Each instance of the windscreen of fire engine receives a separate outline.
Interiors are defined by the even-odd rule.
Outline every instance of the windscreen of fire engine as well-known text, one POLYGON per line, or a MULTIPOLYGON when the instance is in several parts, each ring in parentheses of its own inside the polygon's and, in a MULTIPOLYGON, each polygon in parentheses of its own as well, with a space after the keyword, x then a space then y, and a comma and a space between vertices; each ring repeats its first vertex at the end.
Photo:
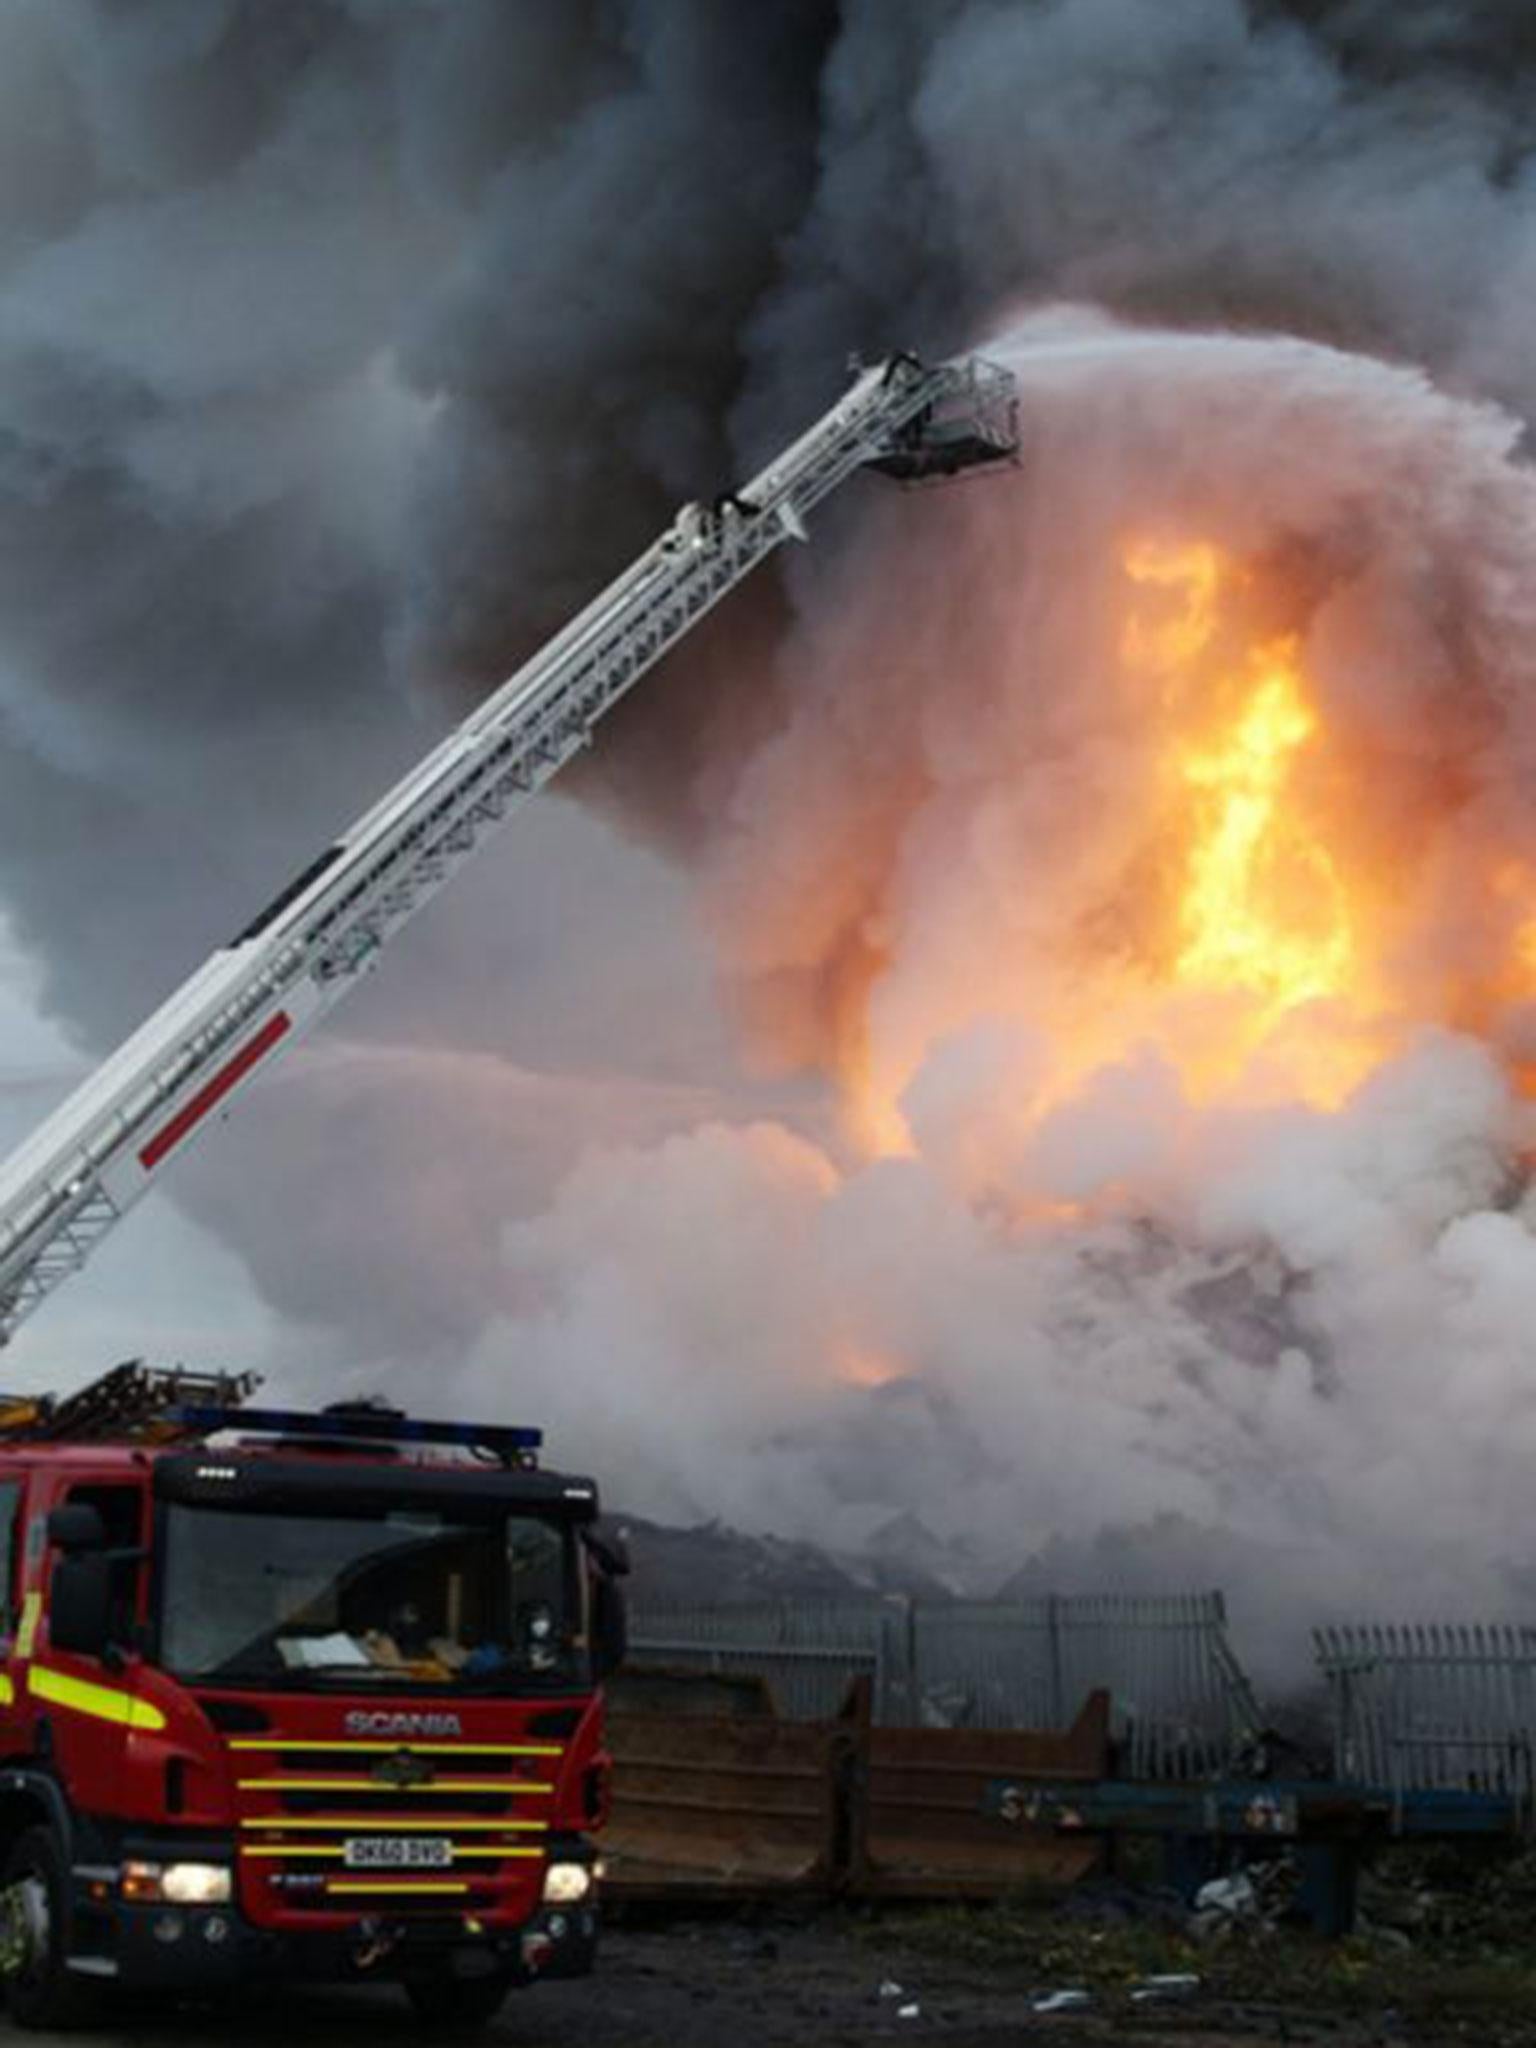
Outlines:
POLYGON ((584 1649, 570 1534, 555 1524, 523 1517, 458 1524, 430 1513, 397 1512, 375 1518, 262 1515, 174 1505, 169 1507, 161 1597, 161 1655, 164 1667, 181 1677, 213 1682, 378 1689, 423 1683, 489 1692, 568 1682, 580 1676, 584 1649))

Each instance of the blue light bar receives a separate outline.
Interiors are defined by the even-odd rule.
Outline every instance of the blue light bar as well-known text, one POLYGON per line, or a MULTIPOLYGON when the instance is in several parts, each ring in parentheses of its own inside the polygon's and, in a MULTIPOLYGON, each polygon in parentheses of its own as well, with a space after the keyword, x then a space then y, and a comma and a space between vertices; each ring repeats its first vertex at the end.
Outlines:
POLYGON ((227 1429, 320 1439, 448 1445, 487 1451, 503 1459, 537 1451, 544 1440, 539 1428, 414 1419, 386 1409, 374 1412, 358 1407, 319 1412, 192 1405, 179 1405, 166 1410, 166 1418, 182 1427, 210 1434, 227 1429))

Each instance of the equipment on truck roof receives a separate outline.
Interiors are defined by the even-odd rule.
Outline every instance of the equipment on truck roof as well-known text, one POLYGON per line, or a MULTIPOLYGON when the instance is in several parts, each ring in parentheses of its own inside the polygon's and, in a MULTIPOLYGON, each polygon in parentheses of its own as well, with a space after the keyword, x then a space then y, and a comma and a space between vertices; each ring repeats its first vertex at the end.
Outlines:
POLYGON ((338 1403, 316 1412, 193 1404, 171 1410, 174 1421, 201 1436, 236 1428, 247 1434, 269 1434, 285 1441, 379 1446, 416 1445, 463 1448, 507 1468, 532 1466, 543 1440, 543 1430, 527 1427, 412 1418, 378 1403, 338 1403))
POLYGON ((462 1449, 507 1469, 535 1467, 544 1432, 534 1427, 413 1417, 377 1399, 341 1400, 317 1411, 245 1407, 261 1380, 257 1373, 198 1372, 181 1368, 155 1369, 130 1360, 67 1396, 0 1393, 0 1445, 129 1442, 163 1445, 202 1440, 236 1429, 246 1438, 271 1437, 285 1444, 382 1450, 406 1445, 462 1449))
POLYGON ((127 1439, 168 1443, 193 1432, 182 1412, 182 1403, 215 1403, 218 1411, 232 1416, 260 1382, 256 1373, 197 1372, 182 1368, 156 1369, 134 1360, 119 1365, 68 1396, 0 1394, 0 1442, 95 1442, 127 1439))
POLYGON ((599 721, 679 639, 788 538, 807 539, 807 516, 858 468, 878 467, 908 483, 1014 460, 1018 444, 1013 376, 975 357, 928 366, 905 352, 858 371, 841 400, 747 484, 704 505, 687 504, 660 538, 506 682, 341 839, 310 863, 248 926, 216 953, 0 1167, 0 1344, 51 1291, 74 1272, 155 1177, 242 1087, 340 999, 405 923, 511 814, 592 739, 599 721))

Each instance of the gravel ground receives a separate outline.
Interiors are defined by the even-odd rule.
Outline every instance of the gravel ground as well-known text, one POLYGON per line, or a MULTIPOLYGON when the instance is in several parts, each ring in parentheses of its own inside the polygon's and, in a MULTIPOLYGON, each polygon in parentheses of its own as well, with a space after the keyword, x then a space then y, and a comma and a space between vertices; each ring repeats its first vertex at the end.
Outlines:
MULTIPOLYGON (((730 1921, 612 1930, 597 1975, 589 1981, 544 1986, 514 1996, 482 2040, 508 2048, 854 2048, 893 2041, 942 2042, 949 2048, 1014 2048, 1014 2044, 1055 2043, 1060 2048, 1098 2048, 1133 2041, 1145 2048, 1234 2048, 1268 2040, 1358 2048, 1411 2041, 1416 2048, 1486 2043, 1484 2032, 1400 2033, 1388 2017, 1305 2012, 1289 1999, 1284 2005, 1213 1999, 1204 1992, 1178 2007, 1037 2017, 1030 2011, 1033 1986, 1016 1963, 947 1960, 922 1922, 901 1919, 861 1926, 832 1918, 757 1930, 730 1921)), ((425 2038, 397 1992, 382 1986, 345 1993, 271 1990, 227 2008, 189 2008, 124 2015, 90 2038, 105 2048, 236 2048, 281 2042, 283 2048, 390 2048, 425 2038)), ((1536 2040, 1536 2015, 1529 2036, 1499 2031, 1498 2041, 1536 2040)), ((33 2038, 0 2024, 5 2039, 33 2038)))

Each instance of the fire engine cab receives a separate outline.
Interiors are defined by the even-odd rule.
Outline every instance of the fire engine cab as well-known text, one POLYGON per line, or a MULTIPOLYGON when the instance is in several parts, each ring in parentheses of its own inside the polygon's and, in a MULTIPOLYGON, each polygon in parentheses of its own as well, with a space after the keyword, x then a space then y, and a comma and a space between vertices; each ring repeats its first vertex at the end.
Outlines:
POLYGON ((66 1401, 0 1400, 0 1963, 14 2021, 39 2029, 75 2023, 106 1986, 204 1990, 255 1980, 395 1978, 425 2019, 455 2026, 492 2016, 511 1985, 588 1971, 596 1942, 598 1868, 590 1836, 608 1805, 598 1682, 623 1653, 622 1546, 601 1532, 593 1482, 537 1468, 537 1430, 419 1421, 366 1402, 309 1413, 244 1408, 249 1377, 156 1372, 128 1364, 66 1401))

